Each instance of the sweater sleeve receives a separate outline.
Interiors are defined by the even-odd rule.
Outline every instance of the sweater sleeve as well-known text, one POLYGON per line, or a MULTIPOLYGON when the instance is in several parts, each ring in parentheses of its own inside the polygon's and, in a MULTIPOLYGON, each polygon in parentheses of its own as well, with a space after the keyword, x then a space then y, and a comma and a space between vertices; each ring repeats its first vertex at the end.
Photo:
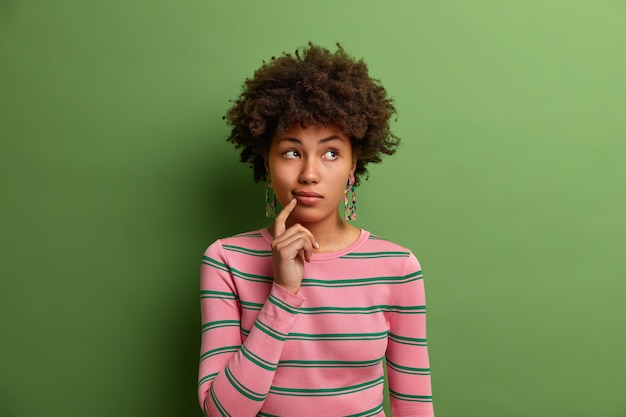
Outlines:
POLYGON ((390 331, 386 356, 391 410, 394 417, 434 417, 430 376, 430 371, 426 339, 425 295, 421 267, 416 257, 412 253, 407 261, 405 273, 406 280, 394 295, 395 305, 402 307, 398 311, 390 314, 389 319, 389 325, 390 331))
POLYGON ((218 240, 208 248, 203 257, 200 277, 202 330, 198 393, 200 404, 206 416, 218 416, 231 415, 240 417, 255 416, 261 408, 269 391, 286 338, 304 299, 273 283, 269 295, 247 337, 244 343, 241 331, 241 310, 236 289, 222 245, 218 240))

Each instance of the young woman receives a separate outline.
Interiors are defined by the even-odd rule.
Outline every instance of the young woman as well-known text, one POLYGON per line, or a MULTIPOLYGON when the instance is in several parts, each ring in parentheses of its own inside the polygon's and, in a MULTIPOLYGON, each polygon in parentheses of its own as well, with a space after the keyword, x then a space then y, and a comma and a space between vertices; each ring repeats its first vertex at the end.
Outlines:
POLYGON ((233 129, 229 138, 241 151, 241 161, 251 163, 255 180, 267 180, 266 212, 272 214, 275 198, 283 207, 271 227, 218 240, 208 248, 203 258, 201 274, 201 305, 203 329, 199 377, 199 399, 206 416, 324 417, 339 416, 384 416, 383 406, 384 362, 387 367, 391 408, 394 416, 433 416, 429 365, 426 345, 424 289, 420 265, 410 250, 355 227, 345 220, 356 218, 355 186, 366 172, 366 164, 380 162, 382 154, 394 154, 399 140, 389 131, 389 119, 396 112, 382 85, 370 78, 364 61, 350 58, 339 44, 336 52, 311 44, 294 55, 286 54, 263 65, 245 84, 241 95, 225 116, 233 129))

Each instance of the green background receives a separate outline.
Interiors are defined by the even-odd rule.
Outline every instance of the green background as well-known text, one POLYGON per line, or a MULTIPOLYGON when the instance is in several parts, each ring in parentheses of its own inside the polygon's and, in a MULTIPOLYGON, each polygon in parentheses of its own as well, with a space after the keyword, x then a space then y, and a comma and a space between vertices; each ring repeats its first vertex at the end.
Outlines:
POLYGON ((228 130, 221 118, 243 82, 264 60, 312 41, 331 47, 339 40, 352 55, 366 58, 373 76, 382 80, 400 111, 392 129, 403 139, 399 153, 371 170, 371 178, 358 189, 359 225, 413 249, 424 266, 429 306, 429 341, 437 417, 626 416, 626 315, 622 304, 625 295, 626 209, 626 2, 614 0, 335 1, 271 1, 127 0, 87 1, 1 0, 0 5, 0 219, 2 248, 0 291, 0 416, 198 416, 196 377, 200 327, 198 293, 199 260, 204 249, 216 238, 264 226, 262 184, 253 184, 251 172, 225 140, 228 130))

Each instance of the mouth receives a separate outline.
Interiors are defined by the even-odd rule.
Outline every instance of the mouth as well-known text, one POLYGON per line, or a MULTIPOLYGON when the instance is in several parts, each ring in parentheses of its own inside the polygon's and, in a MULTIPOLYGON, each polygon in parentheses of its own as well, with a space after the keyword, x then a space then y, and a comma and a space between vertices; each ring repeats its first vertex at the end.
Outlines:
POLYGON ((322 200, 323 196, 319 194, 314 192, 298 191, 294 191, 292 194, 300 204, 307 205, 312 205, 316 204, 322 200))

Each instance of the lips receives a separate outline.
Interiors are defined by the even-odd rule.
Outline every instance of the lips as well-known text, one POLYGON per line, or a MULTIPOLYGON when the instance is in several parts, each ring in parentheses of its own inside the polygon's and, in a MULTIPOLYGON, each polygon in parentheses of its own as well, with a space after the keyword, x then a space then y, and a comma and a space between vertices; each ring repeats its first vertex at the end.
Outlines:
POLYGON ((317 193, 308 191, 296 191, 292 193, 296 199, 297 199, 298 203, 305 205, 312 205, 316 204, 322 200, 323 196, 317 193))

